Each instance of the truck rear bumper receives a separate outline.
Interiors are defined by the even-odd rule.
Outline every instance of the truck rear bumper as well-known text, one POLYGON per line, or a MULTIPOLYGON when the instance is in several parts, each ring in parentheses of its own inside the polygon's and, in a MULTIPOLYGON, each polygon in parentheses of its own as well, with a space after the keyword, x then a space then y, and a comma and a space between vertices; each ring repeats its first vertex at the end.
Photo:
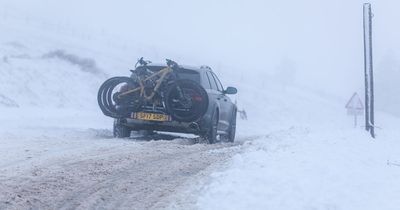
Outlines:
POLYGON ((126 123, 122 123, 125 125, 132 128, 134 130, 152 130, 161 131, 172 132, 185 133, 189 133, 198 135, 201 134, 201 126, 199 122, 191 122, 193 123, 181 122, 174 121, 162 122, 150 121, 127 118, 126 123))

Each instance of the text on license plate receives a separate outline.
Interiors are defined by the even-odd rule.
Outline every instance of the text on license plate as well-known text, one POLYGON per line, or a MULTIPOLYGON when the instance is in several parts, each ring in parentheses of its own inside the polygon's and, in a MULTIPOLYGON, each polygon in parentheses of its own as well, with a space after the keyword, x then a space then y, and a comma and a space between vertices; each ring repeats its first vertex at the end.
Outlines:
POLYGON ((153 113, 138 112, 136 113, 132 113, 132 118, 141 120, 156 121, 170 121, 170 116, 168 115, 153 113))

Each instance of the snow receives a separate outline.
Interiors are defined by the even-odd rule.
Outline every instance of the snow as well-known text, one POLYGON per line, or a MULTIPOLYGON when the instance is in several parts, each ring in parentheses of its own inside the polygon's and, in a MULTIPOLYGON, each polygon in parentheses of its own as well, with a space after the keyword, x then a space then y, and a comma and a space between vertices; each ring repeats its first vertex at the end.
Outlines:
MULTIPOLYGON (((312 94, 304 95, 304 98, 293 98, 299 94, 291 90, 285 93, 285 101, 273 102, 264 108, 264 113, 278 112, 273 121, 265 120, 257 124, 257 128, 264 131, 268 130, 269 122, 279 122, 281 129, 273 129, 262 136, 244 143, 244 152, 236 155, 228 164, 228 170, 216 172, 211 176, 211 181, 202 188, 197 204, 198 209, 372 209, 397 209, 400 204, 400 183, 397 179, 400 175, 400 168, 397 164, 400 159, 398 139, 400 135, 396 127, 400 124, 400 119, 382 113, 378 113, 380 125, 383 129, 378 129, 379 136, 374 140, 361 127, 355 128, 351 127, 352 118, 345 116, 345 110, 343 106, 332 107, 324 105, 319 97, 312 94), (285 113, 291 113, 298 123, 292 123, 285 113), (301 111, 307 116, 298 115, 301 111)), ((246 131, 241 129, 239 134, 243 135, 246 131)), ((239 123, 239 128, 244 127, 239 123)))
MULTIPOLYGON (((400 193, 400 148, 398 127, 400 119, 387 113, 377 111, 377 139, 372 139, 361 126, 353 129, 353 117, 346 116, 345 101, 342 97, 326 92, 321 84, 329 83, 331 88, 345 89, 349 86, 338 85, 338 78, 330 80, 326 72, 317 70, 323 77, 313 77, 306 81, 314 84, 304 85, 294 82, 296 74, 306 78, 318 68, 314 68, 302 76, 301 69, 295 70, 296 66, 288 57, 279 66, 280 71, 274 74, 265 67, 256 69, 216 62, 212 66, 226 86, 236 86, 240 93, 232 98, 237 100, 239 109, 246 109, 248 120, 239 120, 237 133, 238 145, 235 149, 226 148, 236 154, 210 176, 199 176, 200 181, 187 188, 199 189, 194 204, 176 208, 221 209, 377 209, 398 209, 400 193)), ((95 155, 107 148, 128 146, 129 150, 146 144, 120 141, 111 138, 112 119, 105 117, 98 108, 96 99, 98 87, 106 78, 116 75, 127 75, 138 57, 144 55, 161 60, 165 57, 196 61, 201 59, 182 46, 180 54, 166 44, 163 49, 139 44, 131 39, 123 38, 90 27, 77 29, 67 23, 54 21, 48 18, 20 12, 13 7, 4 7, 0 12, 0 28, 2 32, 0 39, 0 149, 0 164, 0 179, 11 176, 14 168, 20 173, 43 162, 56 159, 82 157, 86 154, 95 155)), ((169 149, 166 154, 174 153, 174 147, 163 142, 169 149)), ((185 199, 185 192, 177 196, 185 199)), ((215 51, 223 55, 228 51, 215 51)), ((199 145, 204 151, 206 146, 199 145)), ((186 147, 178 145, 181 150, 186 147)), ((317 67, 313 64, 307 67, 317 67)))
POLYGON ((388 157, 399 158, 395 150, 388 150, 392 144, 386 142, 382 144, 376 143, 366 144, 367 138, 355 135, 350 139, 348 135, 336 136, 340 139, 329 137, 321 138, 320 134, 311 132, 305 129, 292 128, 293 130, 279 132, 251 143, 244 154, 238 155, 231 161, 229 170, 214 174, 213 183, 206 187, 198 202, 200 209, 331 209, 397 209, 399 204, 398 198, 400 194, 398 178, 400 172, 398 167, 387 165, 388 157))

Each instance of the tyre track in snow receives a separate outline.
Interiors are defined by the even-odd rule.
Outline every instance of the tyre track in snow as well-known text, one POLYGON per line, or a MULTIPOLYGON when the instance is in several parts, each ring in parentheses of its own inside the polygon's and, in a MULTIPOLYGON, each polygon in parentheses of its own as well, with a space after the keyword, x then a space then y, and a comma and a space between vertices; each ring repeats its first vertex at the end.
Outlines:
MULTIPOLYGON (((168 207, 169 200, 172 196, 176 196, 180 193, 178 189, 189 184, 196 178, 207 175, 212 171, 206 169, 222 163, 241 150, 240 144, 217 144, 213 145, 201 144, 193 144, 194 139, 177 139, 170 141, 150 141, 150 142, 122 140, 120 146, 113 145, 110 149, 96 149, 62 158, 58 157, 54 159, 42 160, 38 163, 32 162, 32 167, 13 176, 2 176, 0 182, 0 209, 160 209, 168 207)), ((9 170, 14 168, 3 169, 4 174, 11 174, 9 170)))

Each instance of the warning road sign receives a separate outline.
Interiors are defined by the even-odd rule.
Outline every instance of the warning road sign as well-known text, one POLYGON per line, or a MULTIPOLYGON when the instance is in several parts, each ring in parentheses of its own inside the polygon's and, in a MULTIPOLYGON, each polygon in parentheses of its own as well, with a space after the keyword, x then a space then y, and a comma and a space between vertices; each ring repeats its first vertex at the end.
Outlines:
POLYGON ((362 102, 360 98, 357 93, 354 93, 348 102, 345 107, 347 110, 347 114, 350 115, 354 116, 354 127, 357 127, 357 116, 362 115, 363 115, 364 111, 364 107, 362 102))
POLYGON ((357 93, 354 93, 353 95, 348 102, 345 107, 347 110, 348 115, 363 115, 364 111, 364 107, 362 102, 360 98, 357 93))

